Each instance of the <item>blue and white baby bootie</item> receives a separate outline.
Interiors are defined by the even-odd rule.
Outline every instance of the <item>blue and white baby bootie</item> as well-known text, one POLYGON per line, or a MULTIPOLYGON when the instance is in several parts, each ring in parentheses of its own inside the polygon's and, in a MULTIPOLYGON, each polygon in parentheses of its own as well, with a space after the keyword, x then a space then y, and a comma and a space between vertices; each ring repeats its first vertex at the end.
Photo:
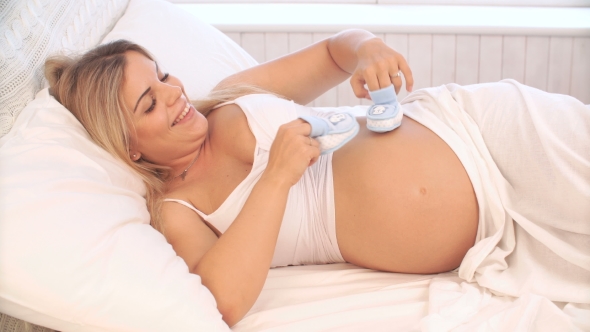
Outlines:
POLYGON ((347 113, 332 113, 334 114, 329 114, 325 117, 309 116, 299 116, 311 125, 311 130, 310 137, 315 138, 319 143, 322 156, 323 155, 337 150, 353 138, 359 132, 359 125, 354 116, 347 113))
POLYGON ((369 108, 367 112, 367 128, 372 131, 381 133, 391 131, 400 126, 403 116, 403 112, 395 94, 394 85, 389 86, 369 93, 374 103, 374 105, 369 108))

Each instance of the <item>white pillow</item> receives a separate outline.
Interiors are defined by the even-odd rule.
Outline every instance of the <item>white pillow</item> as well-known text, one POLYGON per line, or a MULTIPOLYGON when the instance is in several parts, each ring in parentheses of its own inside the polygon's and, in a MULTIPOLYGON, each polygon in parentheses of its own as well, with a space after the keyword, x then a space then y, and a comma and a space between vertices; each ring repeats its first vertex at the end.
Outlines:
MULTIPOLYGON (((0 263, 0 312, 37 324, 64 331, 195 331, 229 330, 217 310, 213 295, 201 284, 198 275, 190 274, 184 261, 177 256, 161 234, 149 226, 149 218, 143 197, 145 190, 141 181, 126 165, 112 157, 92 142, 81 124, 43 89, 22 112, 11 131, 0 140, 0 263)), ((183 79, 190 98, 200 97, 225 76, 256 62, 227 37, 167 2, 155 0, 132 0, 125 14, 106 40, 129 38, 147 47, 167 69, 183 79)))
POLYGON ((141 45, 153 54, 164 72, 169 72, 179 78, 183 83, 189 98, 194 99, 205 96, 216 84, 224 78, 234 73, 258 64, 249 54, 223 33, 209 25, 199 20, 193 15, 163 0, 132 0, 125 15, 121 18, 113 30, 104 38, 103 43, 121 39, 126 39, 141 45))
POLYGON ((94 144, 80 123, 44 89, 22 112, 10 133, 0 140, 0 220, 0 310, 9 315, 58 330, 94 331, 103 330, 169 331, 223 329, 224 325, 211 293, 201 285, 199 276, 189 273, 186 264, 175 253, 161 234, 149 226, 149 218, 142 195, 145 191, 142 181, 128 167, 94 144))

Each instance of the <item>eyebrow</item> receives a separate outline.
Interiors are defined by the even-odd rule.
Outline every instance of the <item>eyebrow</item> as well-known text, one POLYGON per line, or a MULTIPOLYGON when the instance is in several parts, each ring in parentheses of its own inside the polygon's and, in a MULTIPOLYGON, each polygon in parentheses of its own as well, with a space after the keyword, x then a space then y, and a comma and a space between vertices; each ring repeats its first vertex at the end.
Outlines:
MULTIPOLYGON (((135 113, 139 104, 141 100, 151 89, 151 87, 148 87, 140 96, 134 108, 133 113, 135 113)), ((159 71, 158 64, 155 60, 154 62, 156 67, 156 73, 160 72, 159 71)))

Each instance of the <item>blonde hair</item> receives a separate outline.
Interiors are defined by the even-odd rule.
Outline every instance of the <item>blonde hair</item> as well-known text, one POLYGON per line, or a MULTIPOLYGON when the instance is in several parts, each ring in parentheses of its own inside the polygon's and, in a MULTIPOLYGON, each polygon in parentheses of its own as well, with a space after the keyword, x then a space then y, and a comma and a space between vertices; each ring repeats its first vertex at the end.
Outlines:
MULTIPOLYGON (((59 55, 48 58, 45 63, 45 76, 49 82, 50 93, 80 121, 94 141, 101 147, 127 164, 141 176, 146 186, 146 204, 151 217, 151 225, 159 231, 164 232, 161 216, 162 197, 166 190, 166 181, 171 179, 169 167, 154 164, 142 159, 134 161, 129 157, 130 140, 133 123, 130 112, 126 110, 121 95, 126 60, 125 53, 129 51, 135 51, 153 60, 153 56, 141 46, 125 40, 118 40, 97 47, 80 56, 71 56, 59 55)), ((233 86, 212 92, 205 98, 192 101, 194 107, 206 116, 219 104, 247 94, 256 93, 267 93, 269 92, 255 86, 241 85, 233 86)))

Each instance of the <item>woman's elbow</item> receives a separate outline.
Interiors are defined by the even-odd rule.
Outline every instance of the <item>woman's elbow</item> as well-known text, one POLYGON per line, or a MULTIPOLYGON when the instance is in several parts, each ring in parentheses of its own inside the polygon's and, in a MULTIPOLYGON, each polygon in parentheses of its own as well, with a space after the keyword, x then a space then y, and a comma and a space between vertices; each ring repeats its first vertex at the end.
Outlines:
POLYGON ((247 312, 249 308, 245 308, 245 306, 235 296, 231 299, 218 299, 216 296, 217 307, 227 325, 231 327, 236 324, 244 317, 247 312))

